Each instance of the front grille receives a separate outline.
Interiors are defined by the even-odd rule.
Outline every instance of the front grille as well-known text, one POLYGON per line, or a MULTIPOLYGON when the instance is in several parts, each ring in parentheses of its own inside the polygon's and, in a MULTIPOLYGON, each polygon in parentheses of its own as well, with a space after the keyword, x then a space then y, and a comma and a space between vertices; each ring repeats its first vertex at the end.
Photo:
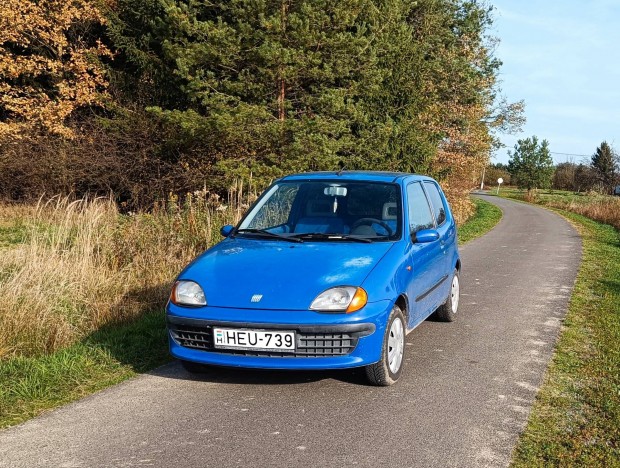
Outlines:
POLYGON ((337 356, 349 354, 356 347, 358 338, 346 333, 338 333, 334 334, 297 334, 297 347, 296 354, 302 356, 337 356))
POLYGON ((297 343, 295 351, 291 352, 286 351, 282 352, 251 350, 215 349, 213 345, 213 326, 182 325, 169 323, 169 329, 173 339, 181 346, 188 348, 230 354, 250 356, 285 357, 318 357, 341 356, 349 354, 354 350, 358 342, 358 333, 315 333, 311 334, 296 332, 297 343))
POLYGON ((195 349, 208 350, 213 349, 213 343, 212 336, 213 338, 212 327, 200 327, 190 326, 174 325, 170 324, 169 328, 173 338, 179 345, 186 347, 195 349))

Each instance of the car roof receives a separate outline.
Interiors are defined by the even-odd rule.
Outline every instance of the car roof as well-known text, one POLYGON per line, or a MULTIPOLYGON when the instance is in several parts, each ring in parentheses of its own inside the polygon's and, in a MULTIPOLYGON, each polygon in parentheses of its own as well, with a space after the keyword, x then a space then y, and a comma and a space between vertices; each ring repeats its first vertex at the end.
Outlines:
POLYGON ((434 180, 429 177, 421 175, 401 172, 375 171, 345 171, 331 171, 311 172, 294 174, 286 176, 280 179, 282 181, 307 180, 334 180, 334 179, 367 181, 386 182, 395 182, 407 178, 413 180, 434 180))

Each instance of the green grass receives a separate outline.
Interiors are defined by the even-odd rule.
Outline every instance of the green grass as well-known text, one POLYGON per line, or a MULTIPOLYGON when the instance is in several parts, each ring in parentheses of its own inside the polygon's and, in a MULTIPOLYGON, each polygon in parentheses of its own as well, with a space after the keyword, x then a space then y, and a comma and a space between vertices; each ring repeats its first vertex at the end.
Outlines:
POLYGON ((595 222, 579 215, 563 212, 562 214, 572 221, 583 237, 583 259, 563 329, 543 385, 536 399, 526 428, 520 439, 514 455, 513 466, 620 466, 620 234, 612 227, 595 222))
POLYGON ((15 225, 5 226, 0 225, 0 248, 4 247, 8 247, 12 245, 18 244, 22 242, 26 235, 26 225, 16 224, 15 225))
MULTIPOLYGON (((0 429, 17 424, 51 409, 86 396, 170 361, 168 351, 163 311, 149 313, 129 324, 107 326, 75 344, 47 355, 31 357, 13 357, 0 361, 0 429)), ((494 226, 501 218, 501 210, 490 203, 476 199, 476 214, 459 229, 459 239, 461 243, 482 235, 494 226)), ((0 233, 0 244, 3 240, 8 244, 18 243, 23 237, 12 231, 8 236, 4 231, 0 233)))
POLYGON ((480 199, 474 199, 474 203, 476 204, 476 213, 465 223, 458 230, 459 243, 461 244, 474 239, 484 234, 494 227, 500 220, 502 216, 501 210, 496 206, 490 203, 480 199))
POLYGON ((15 357, 0 362, 0 428, 20 423, 47 410, 75 400, 154 368, 170 360, 166 344, 166 336, 164 316, 163 312, 147 314, 133 323, 106 327, 70 347, 45 356, 33 357, 15 357))

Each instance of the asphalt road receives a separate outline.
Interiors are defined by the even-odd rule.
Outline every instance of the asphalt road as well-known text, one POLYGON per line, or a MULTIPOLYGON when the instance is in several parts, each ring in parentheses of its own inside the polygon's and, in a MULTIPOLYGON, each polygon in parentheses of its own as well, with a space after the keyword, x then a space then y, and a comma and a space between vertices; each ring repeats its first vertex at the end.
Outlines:
POLYGON ((462 295, 458 321, 450 324, 426 321, 407 337, 405 374, 396 386, 385 388, 366 387, 361 371, 302 373, 215 370, 199 378, 192 378, 174 363, 0 433, 0 467, 190 466, 194 467, 341 466, 506 466, 544 374, 565 313, 581 256, 581 242, 575 230, 559 216, 540 208, 496 198, 488 198, 505 212, 501 223, 489 233, 463 247, 462 295))

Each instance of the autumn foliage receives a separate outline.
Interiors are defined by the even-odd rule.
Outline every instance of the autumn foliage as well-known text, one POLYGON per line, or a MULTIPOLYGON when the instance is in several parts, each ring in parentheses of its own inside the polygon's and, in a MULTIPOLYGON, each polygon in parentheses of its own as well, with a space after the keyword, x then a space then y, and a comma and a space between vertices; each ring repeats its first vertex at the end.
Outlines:
POLYGON ((98 38, 93 38, 92 29, 103 24, 104 18, 93 2, 86 0, 3 0, 0 11, 0 136, 19 136, 36 129, 68 136, 73 133, 65 124, 66 119, 78 108, 95 104, 99 99, 99 93, 104 90, 107 84, 97 58, 111 54, 98 38))
POLYGON ((500 62, 493 57, 494 43, 488 36, 493 10, 481 2, 465 0, 434 0, 378 2, 367 0, 295 0, 190 2, 186 0, 118 0, 106 3, 89 0, 5 0, 0 9, 0 197, 35 198, 42 193, 111 194, 127 209, 149 208, 170 193, 185 193, 203 189, 222 194, 233 180, 243 180, 259 188, 282 175, 296 171, 348 169, 393 170, 428 174, 440 180, 460 220, 466 218, 471 208, 467 193, 475 184, 496 140, 496 132, 520 126, 522 105, 503 102, 497 81, 500 62))

